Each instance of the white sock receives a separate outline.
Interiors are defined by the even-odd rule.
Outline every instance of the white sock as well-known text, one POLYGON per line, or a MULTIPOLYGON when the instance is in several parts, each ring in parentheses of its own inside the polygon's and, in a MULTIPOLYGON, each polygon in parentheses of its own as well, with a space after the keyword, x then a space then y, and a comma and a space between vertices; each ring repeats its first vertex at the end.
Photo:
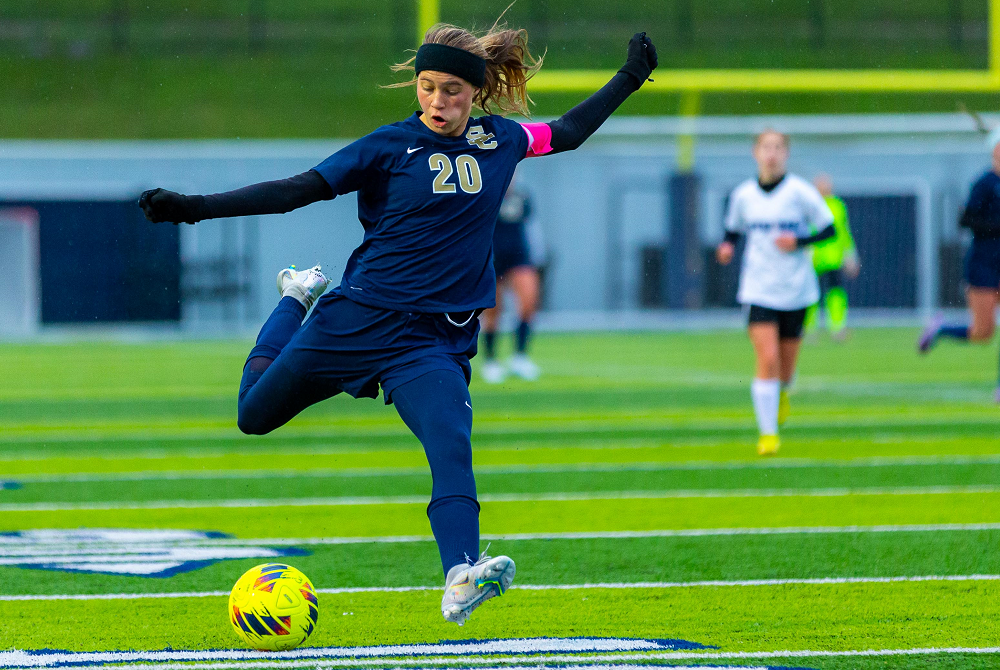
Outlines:
POLYGON ((751 391, 754 408, 759 429, 761 435, 778 435, 778 414, 780 387, 780 381, 776 379, 763 379, 755 378, 751 385, 751 391))

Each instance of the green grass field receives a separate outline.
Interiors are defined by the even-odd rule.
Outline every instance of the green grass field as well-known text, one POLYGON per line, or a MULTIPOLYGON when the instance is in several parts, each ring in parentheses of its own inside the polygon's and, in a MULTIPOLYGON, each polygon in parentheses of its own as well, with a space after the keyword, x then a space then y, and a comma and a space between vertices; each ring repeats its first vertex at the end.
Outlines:
POLYGON ((484 544, 518 561, 516 587, 477 611, 463 628, 440 618, 440 568, 425 511, 431 480, 421 448, 390 406, 338 397, 312 408, 273 435, 246 438, 235 428, 235 394, 248 342, 92 343, 0 346, 0 668, 133 665, 154 670, 271 668, 524 668, 767 667, 833 669, 1000 668, 1000 409, 991 403, 996 350, 942 345, 929 358, 916 357, 910 330, 860 330, 848 344, 807 343, 780 456, 759 460, 748 390, 752 357, 743 333, 541 335, 534 350, 545 374, 537 383, 473 384, 474 444, 484 544), (300 651, 277 657, 244 652, 226 617, 227 592, 246 569, 282 556, 309 576, 320 591, 320 626, 300 651))

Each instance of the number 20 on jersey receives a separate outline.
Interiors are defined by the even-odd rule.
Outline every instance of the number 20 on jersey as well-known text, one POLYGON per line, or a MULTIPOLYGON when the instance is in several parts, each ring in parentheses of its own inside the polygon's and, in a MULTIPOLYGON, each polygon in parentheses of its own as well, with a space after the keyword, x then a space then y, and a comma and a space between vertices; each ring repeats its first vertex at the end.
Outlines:
POLYGON ((453 176, 457 176, 458 185, 463 192, 471 194, 480 192, 482 185, 482 177, 479 164, 473 156, 467 155, 461 155, 456 158, 453 166, 449 157, 442 153, 435 153, 428 158, 430 170, 437 173, 433 181, 433 194, 452 194, 457 192, 457 186, 451 181, 453 176))

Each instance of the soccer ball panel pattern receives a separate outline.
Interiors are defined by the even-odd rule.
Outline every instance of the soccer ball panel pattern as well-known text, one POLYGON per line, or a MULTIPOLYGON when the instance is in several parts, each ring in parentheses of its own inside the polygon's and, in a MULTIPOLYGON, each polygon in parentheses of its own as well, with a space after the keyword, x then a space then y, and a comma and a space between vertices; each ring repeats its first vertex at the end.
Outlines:
POLYGON ((233 587, 229 601, 229 612, 230 620, 237 635, 252 648, 263 651, 282 651, 292 649, 300 645, 312 634, 318 622, 318 599, 314 588, 306 576, 295 568, 284 564, 268 563, 252 568, 242 575, 233 587))

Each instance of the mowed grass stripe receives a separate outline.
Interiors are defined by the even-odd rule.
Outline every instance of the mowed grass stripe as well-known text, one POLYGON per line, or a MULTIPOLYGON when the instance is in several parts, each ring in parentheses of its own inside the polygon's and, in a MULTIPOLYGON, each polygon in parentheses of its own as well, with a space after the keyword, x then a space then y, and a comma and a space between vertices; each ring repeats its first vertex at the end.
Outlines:
MULTIPOLYGON (((604 469, 593 471, 567 469, 535 472, 523 467, 509 474, 480 470, 477 474, 477 488, 486 499, 495 494, 540 494, 550 492, 597 494, 601 492, 684 492, 723 495, 727 490, 752 492, 761 490, 808 491, 835 489, 863 490, 872 488, 939 487, 989 487, 1000 483, 1000 462, 971 464, 897 465, 872 465, 862 468, 833 467, 684 469, 627 468, 623 471, 604 469)), ((367 496, 427 496, 432 481, 426 466, 422 472, 399 471, 350 471, 315 473, 305 476, 286 473, 272 478, 263 472, 252 478, 239 478, 230 473, 223 477, 118 480, 110 487, 106 481, 27 481, 21 489, 9 491, 0 496, 0 509, 12 509, 11 505, 51 501, 60 503, 168 501, 199 501, 244 498, 271 499, 367 496)))
MULTIPOLYGON (((49 455, 45 448, 34 442, 24 444, 24 453, 15 456, 5 447, 0 469, 4 476, 85 473, 173 472, 214 470, 253 471, 276 467, 283 470, 343 470, 377 468, 426 468, 426 456, 413 436, 396 439, 390 449, 366 447, 367 442, 348 442, 338 449, 322 437, 303 442, 292 439, 282 428, 274 437, 260 439, 228 438, 214 443, 193 439, 104 444, 101 440, 74 443, 73 451, 79 455, 49 455)), ((662 433, 653 438, 634 440, 620 434, 603 439, 578 441, 571 445, 537 440, 504 440, 491 445, 474 435, 474 461, 477 467, 636 464, 682 465, 686 463, 759 464, 753 445, 752 431, 740 440, 706 436, 694 443, 676 440, 674 433, 662 433)), ((997 458, 1000 454, 1000 439, 995 438, 995 423, 988 438, 911 436, 882 431, 864 440, 833 438, 829 432, 812 439, 786 436, 781 454, 770 462, 813 460, 846 463, 876 459, 997 458)))
MULTIPOLYGON (((736 589, 711 586, 672 590, 643 589, 561 591, 555 601, 552 592, 515 590, 479 609, 463 628, 445 624, 440 615, 440 592, 433 590, 404 593, 358 593, 320 596, 321 621, 309 644, 319 646, 417 643, 429 640, 580 636, 581 630, 594 637, 676 638, 720 646, 721 651, 935 647, 986 647, 1000 644, 1000 582, 922 583, 762 586, 736 589), (642 612, 642 616, 622 616, 624 611, 642 612), (560 614, 552 616, 556 603, 560 614)), ((218 649, 232 646, 235 640, 226 617, 226 597, 133 601, 127 617, 121 617, 121 604, 113 601, 68 601, 60 604, 60 616, 51 617, 51 602, 5 602, 5 616, 0 623, 0 637, 8 648, 37 649, 44 647, 78 651, 117 649, 218 649), (116 621, 115 626, 91 626, 94 621, 116 621)))
MULTIPOLYGON (((985 494, 1000 493, 1000 486, 981 485, 977 486, 916 486, 848 488, 743 489, 612 490, 604 491, 479 494, 478 499, 481 503, 512 502, 550 502, 642 499, 733 498, 836 497, 856 495, 879 496, 947 495, 960 493, 985 494)), ((428 495, 400 495, 396 496, 364 496, 281 498, 192 499, 177 498, 168 500, 92 502, 36 502, 0 504, 0 512, 106 510, 194 509, 279 507, 300 508, 326 506, 358 506, 403 505, 426 502, 428 495)))
MULTIPOLYGON (((599 439, 658 439, 666 433, 679 440, 707 439, 716 434, 727 442, 748 436, 753 432, 753 415, 741 404, 718 416, 695 405, 682 412, 657 408, 644 413, 623 412, 610 402, 607 408, 583 413, 565 412, 541 415, 522 414, 513 422, 510 414, 476 414, 475 440, 496 443, 524 440, 574 442, 599 439)), ((12 449, 23 442, 76 443, 90 440, 123 442, 139 439, 168 439, 180 436, 192 440, 237 439, 235 414, 192 420, 186 411, 142 420, 131 417, 118 420, 83 420, 74 412, 72 418, 50 418, 27 422, 2 422, 0 442, 12 449)), ((918 435, 930 431, 995 440, 995 422, 978 409, 967 411, 929 407, 924 411, 895 405, 876 409, 845 410, 843 405, 830 405, 809 415, 800 412, 785 430, 790 435, 821 439, 828 438, 833 430, 842 439, 864 440, 883 432, 918 435)), ((324 417, 325 407, 296 417, 282 432, 284 440, 325 439, 334 444, 378 446, 410 438, 410 434, 397 418, 390 423, 356 417, 324 417)), ((88 415, 90 408, 83 407, 78 414, 88 415)), ((122 409, 127 416, 131 408, 122 409)))
MULTIPOLYGON (((857 495, 826 497, 811 496, 715 498, 618 499, 488 503, 483 506, 480 525, 485 533, 571 532, 576 531, 676 529, 684 528, 959 523, 990 523, 1000 521, 1000 493, 951 493, 934 495, 857 495)), ((246 508, 133 509, 5 512, 0 518, 0 530, 10 531, 34 528, 120 527, 141 528, 193 528, 222 531, 245 537, 376 536, 428 534, 424 502, 392 505, 285 507, 256 507, 249 517, 246 508)))
MULTIPOLYGON (((794 579, 886 578, 928 575, 959 576, 1000 574, 1000 553, 995 550, 1000 538, 1000 530, 896 533, 847 533, 835 535, 782 535, 606 538, 530 540, 493 539, 492 550, 513 557, 518 567, 517 584, 573 584, 585 581, 604 583, 730 581, 794 579)), ((404 584, 440 588, 441 568, 436 546, 427 541, 411 543, 361 543, 345 545, 292 545, 307 549, 310 555, 288 558, 322 588, 393 588, 404 584)), ((79 574, 13 567, 31 559, 28 547, 6 552, 0 578, 9 595, 148 593, 168 591, 220 591, 230 588, 238 575, 262 561, 258 557, 225 561, 176 575, 166 580, 124 575, 79 574)), ((44 557, 40 548, 31 556, 50 561, 71 558, 80 548, 49 546, 44 557)), ((106 556, 110 561, 129 561, 128 555, 106 556)))
MULTIPOLYGON (((616 462, 536 464, 476 465, 476 474, 501 475, 528 473, 615 473, 619 472, 717 470, 764 470, 787 469, 872 468, 950 466, 1000 465, 1000 454, 986 454, 977 456, 909 456, 827 460, 789 457, 733 461, 637 462, 616 462)), ((46 473, 47 459, 34 459, 39 471, 17 475, 19 482, 44 483, 150 481, 165 480, 214 480, 263 478, 267 479, 389 476, 422 475, 428 471, 427 467, 401 467, 394 465, 361 467, 293 469, 260 467, 256 469, 209 470, 205 469, 179 470, 145 470, 106 472, 76 472, 46 473)))
MULTIPOLYGON (((969 582, 1000 582, 1000 574, 976 574, 972 575, 930 575, 908 576, 781 579, 739 580, 717 580, 682 582, 609 582, 557 584, 513 584, 509 590, 546 591, 664 589, 685 589, 707 587, 745 587, 809 585, 876 584, 940 582, 952 583, 969 582)), ((83 594, 21 595, 0 595, 0 602, 126 600, 194 598, 229 596, 230 592, 222 591, 205 592, 183 592, 83 594)), ((441 585, 414 586, 317 588, 315 593, 332 595, 363 593, 402 593, 441 590, 441 585)))

